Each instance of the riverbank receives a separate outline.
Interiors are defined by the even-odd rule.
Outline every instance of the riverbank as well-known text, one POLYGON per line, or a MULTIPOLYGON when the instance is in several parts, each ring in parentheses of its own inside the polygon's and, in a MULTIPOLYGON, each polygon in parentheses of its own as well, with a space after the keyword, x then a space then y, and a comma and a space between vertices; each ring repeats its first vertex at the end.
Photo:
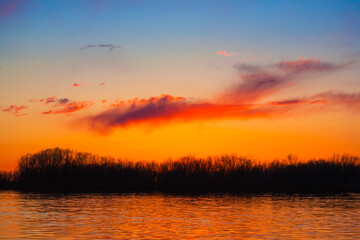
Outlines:
POLYGON ((145 161, 137 162, 98 156, 88 153, 83 153, 66 149, 54 148, 23 156, 20 160, 16 172, 0 172, 0 188, 28 191, 51 192, 163 192, 186 193, 247 193, 268 192, 303 193, 360 192, 360 158, 356 156, 344 155, 335 155, 328 159, 316 159, 305 161, 301 161, 292 156, 280 161, 274 161, 267 163, 260 163, 253 160, 232 155, 227 155, 204 158, 198 158, 190 156, 174 160, 169 160, 161 163, 145 161))

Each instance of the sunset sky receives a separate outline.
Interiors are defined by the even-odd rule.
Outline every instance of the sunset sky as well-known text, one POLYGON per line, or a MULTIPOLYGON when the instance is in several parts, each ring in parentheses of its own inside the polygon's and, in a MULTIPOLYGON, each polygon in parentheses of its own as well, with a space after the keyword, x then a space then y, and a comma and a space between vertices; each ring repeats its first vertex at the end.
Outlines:
POLYGON ((223 154, 235 154, 261 160, 271 160, 293 154, 302 159, 324 157, 345 153, 360 155, 360 1, 340 0, 307 1, 193 0, 172 1, 168 0, 53 0, 0 0, 0 170, 14 169, 20 156, 47 148, 59 147, 136 160, 163 160, 191 154, 200 157, 223 154))

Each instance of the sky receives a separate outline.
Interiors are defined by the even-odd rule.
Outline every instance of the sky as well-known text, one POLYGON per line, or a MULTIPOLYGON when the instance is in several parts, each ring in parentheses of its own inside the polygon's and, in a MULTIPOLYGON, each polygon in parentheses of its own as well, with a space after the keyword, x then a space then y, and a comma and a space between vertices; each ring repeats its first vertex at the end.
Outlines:
POLYGON ((133 160, 153 160, 158 161, 190 155, 201 157, 223 154, 234 154, 264 161, 284 158, 290 153, 302 159, 329 157, 335 154, 360 154, 360 2, 347 0, 287 1, 229 0, 152 0, 53 0, 0 0, 0 170, 13 170, 21 156, 48 148, 59 147, 133 160))

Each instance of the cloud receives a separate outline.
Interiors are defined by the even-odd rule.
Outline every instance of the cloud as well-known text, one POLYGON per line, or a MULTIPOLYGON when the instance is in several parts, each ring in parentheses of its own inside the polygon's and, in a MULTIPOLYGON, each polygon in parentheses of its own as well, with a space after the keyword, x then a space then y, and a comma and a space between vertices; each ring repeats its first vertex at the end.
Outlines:
POLYGON ((84 85, 76 83, 75 83, 71 86, 76 87, 80 87, 84 85))
MULTIPOLYGON (((146 99, 137 98, 125 101, 117 99, 106 106, 108 109, 99 113, 78 120, 78 124, 98 133, 107 134, 117 128, 126 128, 133 125, 144 124, 154 126, 171 122, 195 121, 200 120, 233 119, 276 118, 291 115, 299 115, 328 111, 340 111, 345 110, 360 113, 360 93, 349 93, 334 91, 328 91, 306 97, 266 101, 266 97, 273 96, 279 91, 287 88, 297 82, 306 79, 300 76, 304 73, 312 73, 334 71, 346 66, 346 64, 334 64, 317 60, 300 59, 289 64, 282 62, 261 66, 241 64, 236 66, 240 74, 241 81, 221 94, 212 101, 197 101, 169 95, 163 95, 146 99)), ((103 101, 104 106, 108 101, 103 101)))
POLYGON ((97 45, 87 45, 81 48, 81 50, 87 49, 90 48, 108 48, 109 50, 110 51, 111 51, 116 48, 122 48, 121 46, 117 46, 112 44, 99 44, 97 45))
POLYGON ((252 104, 268 96, 272 95, 276 92, 283 88, 291 80, 290 76, 285 76, 277 74, 269 73, 260 73, 247 74, 242 76, 242 82, 234 85, 230 88, 222 93, 218 99, 222 103, 252 104))
POLYGON ((22 116, 27 114, 24 113, 19 113, 23 110, 29 108, 26 106, 21 105, 21 106, 16 105, 12 105, 4 108, 0 108, 3 112, 6 112, 14 115, 15 116, 22 116))
POLYGON ((301 115, 313 113, 329 112, 340 111, 344 110, 359 114, 360 112, 360 93, 347 93, 339 91, 334 91, 332 90, 313 95, 313 96, 295 99, 290 99, 273 102, 269 102, 261 105, 259 105, 251 110, 251 113, 257 116, 276 117, 280 117, 286 115, 301 115))
POLYGON ((143 99, 136 98, 125 101, 119 99, 119 98, 117 99, 113 102, 109 104, 109 107, 119 107, 124 106, 130 104, 142 104, 146 103, 157 102, 165 100, 173 101, 178 100, 185 100, 185 98, 181 97, 174 97, 170 95, 165 94, 157 97, 152 97, 148 99, 143 98, 143 99))
POLYGON ((337 70, 345 66, 343 65, 337 65, 326 62, 323 62, 314 58, 305 59, 304 57, 300 57, 297 61, 283 61, 278 63, 278 68, 283 70, 285 71, 296 72, 317 71, 319 72, 324 71, 330 71, 337 70))
POLYGON ((334 64, 310 58, 311 59, 300 59, 296 61, 285 61, 273 64, 262 66, 257 65, 241 64, 234 66, 239 72, 242 81, 233 85, 232 87, 222 93, 218 98, 219 102, 226 103, 249 104, 256 103, 297 82, 305 80, 307 78, 300 78, 301 75, 305 73, 310 73, 332 71, 336 71, 348 65, 346 64, 334 64))
POLYGON ((325 105, 331 106, 333 110, 351 109, 356 112, 360 112, 360 93, 353 93, 351 94, 343 92, 331 90, 332 91, 328 91, 314 95, 311 100, 311 103, 323 103, 323 107, 325 105))
POLYGON ((1 3, 0 4, 0 16, 8 16, 12 14, 15 10, 19 2, 19 0, 6 0, 1 3))
POLYGON ((108 100, 104 99, 101 100, 102 106, 104 108, 108 107, 107 106, 106 103, 107 105, 108 100))
POLYGON ((152 97, 148 99, 135 99, 124 102, 120 105, 107 110, 99 114, 86 117, 80 120, 80 124, 86 124, 88 128, 99 133, 105 134, 117 127, 121 127, 125 128, 134 124, 145 123, 155 125, 165 122, 174 121, 189 121, 198 119, 215 119, 229 117, 241 116, 241 112, 248 109, 247 106, 233 105, 221 105, 209 103, 202 103, 190 102, 182 97, 174 97, 170 95, 163 95, 158 97, 152 97))
POLYGON ((59 105, 63 105, 68 103, 71 101, 67 98, 59 98, 61 99, 57 99, 57 101, 59 105))
MULTIPOLYGON (((284 100, 280 101, 270 102, 270 104, 277 105, 284 105, 299 104, 306 102, 305 100, 297 99, 290 99, 288 100, 284 100)), ((315 103, 314 101, 313 103, 315 103)))
POLYGON ((31 99, 28 101, 33 102, 39 102, 46 106, 51 107, 52 109, 42 112, 42 114, 68 114, 68 115, 73 112, 80 111, 84 109, 88 109, 89 108, 94 104, 93 101, 74 101, 67 98, 58 98, 55 96, 51 96, 51 97, 40 99, 41 100, 31 99))
MULTIPOLYGON (((52 96, 45 99, 45 98, 39 100, 39 102, 41 102, 45 104, 47 104, 54 103, 56 100, 56 96, 52 96)), ((33 100, 31 101, 36 101, 34 100, 33 100)))
POLYGON ((41 100, 31 99, 28 101, 33 102, 39 102, 44 104, 45 105, 53 104, 58 105, 62 105, 67 103, 71 101, 67 98, 58 98, 55 96, 51 96, 51 97, 40 99, 41 100))
MULTIPOLYGON (((109 107, 118 107, 123 106, 127 103, 125 101, 118 99, 115 100, 115 101, 109 104, 109 107)), ((130 99, 129 101, 131 101, 130 99)))
POLYGON ((106 84, 107 83, 103 82, 99 84, 102 86, 105 86, 106 84))
POLYGON ((67 99, 59 99, 57 105, 53 106, 55 108, 41 113, 44 114, 69 114, 77 111, 81 111, 81 110, 90 108, 94 103, 91 101, 81 101, 75 102, 77 101, 71 101, 67 99))
POLYGON ((121 105, 113 107, 100 113, 82 118, 77 124, 85 126, 92 131, 102 134, 107 134, 118 127, 122 128, 126 128, 133 125, 146 124, 153 126, 171 122, 183 122, 201 120, 234 119, 275 118, 281 117, 285 115, 303 114, 322 111, 330 111, 349 110, 360 114, 360 94, 350 94, 342 92, 329 91, 305 98, 293 99, 288 99, 277 101, 268 102, 261 104, 242 105, 238 104, 224 104, 205 102, 193 102, 181 97, 175 97, 168 95, 164 95, 147 99, 123 101, 121 105))
POLYGON ((238 54, 236 52, 232 53, 227 53, 227 51, 219 51, 215 52, 219 55, 229 56, 236 55, 238 54))

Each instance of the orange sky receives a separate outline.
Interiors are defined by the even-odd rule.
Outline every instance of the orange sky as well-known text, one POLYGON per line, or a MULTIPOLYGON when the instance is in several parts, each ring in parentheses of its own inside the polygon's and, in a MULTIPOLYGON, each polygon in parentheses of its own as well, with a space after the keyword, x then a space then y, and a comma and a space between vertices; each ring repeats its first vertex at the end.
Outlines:
POLYGON ((86 4, 84 0, 67 5, 63 2, 33 2, 37 4, 8 0, 0 5, 0 170, 10 170, 15 168, 18 160, 23 154, 36 152, 46 148, 59 147, 128 159, 161 161, 190 154, 201 157, 223 154, 236 154, 260 160, 271 160, 293 154, 303 159, 323 157, 346 153, 360 155, 360 66, 359 62, 360 42, 359 9, 349 2, 339 1, 325 7, 314 2, 306 6, 297 6, 295 11, 288 11, 294 7, 290 2, 276 3, 270 7, 253 1, 230 2, 216 1, 197 3, 191 1, 171 2, 143 2, 111 1, 98 5, 86 4))

